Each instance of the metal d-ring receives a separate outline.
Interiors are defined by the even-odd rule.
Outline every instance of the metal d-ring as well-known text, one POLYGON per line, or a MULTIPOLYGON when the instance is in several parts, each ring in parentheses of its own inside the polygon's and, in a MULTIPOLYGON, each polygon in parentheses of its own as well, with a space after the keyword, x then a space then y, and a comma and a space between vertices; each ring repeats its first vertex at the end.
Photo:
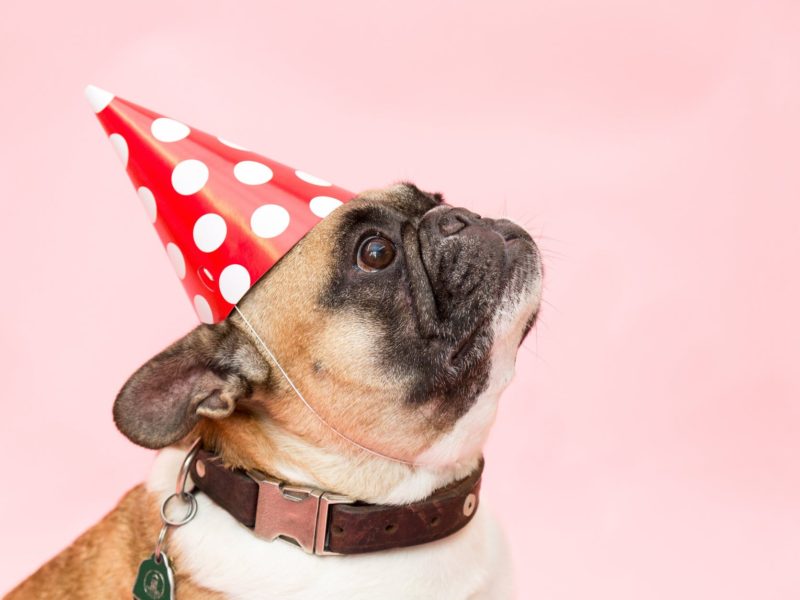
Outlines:
POLYGON ((181 494, 177 493, 173 493, 162 502, 160 510, 161 517, 164 524, 175 527, 179 527, 186 524, 192 520, 196 514, 198 506, 197 501, 194 495, 190 493, 185 493, 181 494), (174 520, 169 518, 166 513, 166 508, 169 502, 175 498, 180 498, 183 502, 188 502, 189 507, 184 517, 178 520, 174 520))
POLYGON ((156 562, 160 563, 161 557, 161 551, 166 535, 169 526, 165 523, 162 527, 159 534, 155 548, 154 553, 154 557, 156 562))
POLYGON ((176 490, 175 494, 181 496, 184 500, 191 490, 188 493, 186 489, 185 490, 190 468, 192 462, 200 448, 201 438, 198 437, 193 443, 186 456, 181 467, 176 483, 176 490))
POLYGON ((186 488, 190 466, 200 447, 201 438, 197 438, 192 445, 184 460, 180 470, 176 484, 176 492, 165 498, 160 507, 160 514, 163 524, 158 537, 154 552, 154 557, 155 561, 160 563, 161 559, 161 552, 169 527, 179 527, 186 524, 192 520, 196 514, 198 506, 197 501, 191 490, 187 491, 186 488), (184 516, 178 520, 173 520, 167 516, 167 505, 175 498, 179 498, 188 504, 188 510, 184 516))

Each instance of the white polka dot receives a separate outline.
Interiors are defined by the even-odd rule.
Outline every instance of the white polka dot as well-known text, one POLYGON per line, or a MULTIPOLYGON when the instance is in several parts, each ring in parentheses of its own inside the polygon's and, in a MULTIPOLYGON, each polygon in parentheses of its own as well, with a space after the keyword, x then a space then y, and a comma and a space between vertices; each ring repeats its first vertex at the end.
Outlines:
POLYGON ((147 215, 151 222, 151 223, 155 223, 157 216, 157 207, 154 195, 150 189, 144 186, 140 186, 137 191, 139 197, 143 205, 147 215))
POLYGON ((271 204, 261 206, 255 210, 251 217, 251 228, 256 235, 263 238, 272 238, 277 236, 284 232, 288 227, 290 220, 290 216, 287 210, 279 205, 271 204))
POLYGON ((228 140, 221 137, 216 138, 222 143, 227 146, 235 149, 240 150, 246 151, 247 149, 244 147, 228 140))
POLYGON ((324 218, 330 214, 334 210, 338 207, 343 204, 341 200, 327 196, 318 196, 310 200, 310 208, 313 213, 320 218, 324 218))
POLYGON ((104 108, 108 106, 114 98, 114 94, 93 85, 87 85, 84 91, 87 98, 95 113, 101 112, 104 108))
POLYGON ((234 168, 234 174, 237 180, 245 184, 252 185, 258 185, 263 184, 271 180, 273 176, 273 171, 267 166, 259 162, 247 160, 237 163, 234 168))
POLYGON ((250 287, 251 279, 247 270, 244 266, 237 264, 233 264, 226 267, 221 273, 219 279, 219 289, 224 299, 231 304, 236 304, 247 291, 250 287))
POLYGON ((327 187, 332 185, 331 183, 323 179, 308 173, 300 170, 296 170, 295 173, 298 178, 308 183, 319 186, 327 187))
POLYGON ((194 159, 190 159, 179 162, 174 168, 171 177, 172 185, 176 192, 182 195, 191 195, 201 190, 207 181, 209 176, 209 171, 207 166, 201 161, 194 159))
POLYGON ((190 132, 190 128, 184 124, 178 121, 171 119, 162 117, 154 120, 151 126, 151 134, 158 140, 164 142, 174 142, 186 138, 190 132))
POLYGON ((110 134, 109 138, 117 154, 124 165, 127 166, 129 152, 127 143, 123 136, 117 133, 110 134))
POLYGON ((209 253, 219 248, 223 243, 226 237, 227 231, 227 227, 225 221, 220 215, 213 213, 209 213, 200 217, 195 223, 193 230, 193 238, 197 247, 203 252, 209 253))
POLYGON ((212 310, 207 300, 200 294, 194 296, 193 303, 196 311, 202 322, 207 324, 211 324, 214 322, 212 310))
POLYGON ((166 245, 166 251, 176 273, 180 279, 184 279, 186 272, 186 267, 184 257, 181 251, 177 245, 171 242, 166 245))

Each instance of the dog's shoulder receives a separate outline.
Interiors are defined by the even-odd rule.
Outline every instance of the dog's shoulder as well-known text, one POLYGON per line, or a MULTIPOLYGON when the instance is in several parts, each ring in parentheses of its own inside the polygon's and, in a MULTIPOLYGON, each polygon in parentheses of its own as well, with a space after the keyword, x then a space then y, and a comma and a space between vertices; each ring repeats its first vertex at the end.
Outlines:
POLYGON ((45 600, 61 598, 91 598, 114 592, 120 595, 129 594, 134 570, 135 553, 142 545, 142 540, 146 538, 154 539, 152 531, 158 531, 157 515, 150 514, 149 494, 143 485, 138 485, 126 493, 117 506, 95 525, 81 535, 69 546, 41 567, 7 596, 7 600, 35 598, 45 600))
MULTIPOLYGON (((45 564, 6 596, 5 600, 69 600, 130 597, 139 563, 153 552, 153 546, 161 525, 155 496, 141 483, 127 492, 114 509, 93 526, 81 535, 69 546, 45 564)), ((178 573, 175 584, 181 586, 189 597, 201 600, 215 600, 223 596, 199 588, 178 573)))

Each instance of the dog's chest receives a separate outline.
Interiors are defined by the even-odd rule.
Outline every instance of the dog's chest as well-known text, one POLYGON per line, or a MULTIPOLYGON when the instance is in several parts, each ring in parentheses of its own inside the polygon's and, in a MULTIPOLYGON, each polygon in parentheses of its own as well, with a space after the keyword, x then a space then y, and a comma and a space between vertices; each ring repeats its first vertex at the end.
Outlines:
MULTIPOLYGON (((171 532, 168 547, 184 572, 198 585, 221 592, 232 598, 247 600, 270 598, 307 599, 411 598, 464 599, 481 592, 494 574, 497 555, 503 554, 498 529, 488 512, 479 510, 472 522, 457 534, 436 542, 411 548, 362 555, 318 557, 305 554, 302 550, 280 541, 270 543, 258 538, 203 495, 198 494, 198 514, 192 522, 171 532)), ((177 452, 166 450, 161 453, 147 487, 162 498, 171 491, 168 473, 174 473, 183 457, 177 452)))

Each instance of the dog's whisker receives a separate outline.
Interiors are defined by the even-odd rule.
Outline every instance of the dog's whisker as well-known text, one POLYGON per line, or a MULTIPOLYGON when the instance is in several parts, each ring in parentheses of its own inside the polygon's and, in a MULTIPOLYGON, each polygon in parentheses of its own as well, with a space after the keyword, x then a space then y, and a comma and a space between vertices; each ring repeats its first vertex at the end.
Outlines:
POLYGON ((569 257, 568 255, 539 246, 539 250, 542 256, 549 259, 562 260, 568 259, 569 257))
POLYGON ((529 353, 546 365, 549 366, 549 364, 547 360, 543 358, 540 354, 533 349, 528 346, 526 345, 528 344, 523 343, 522 348, 529 353))
POLYGON ((568 243, 567 241, 562 239, 553 237, 551 236, 547 236, 541 233, 537 233, 536 236, 535 236, 537 240, 541 240, 539 239, 545 240, 552 241, 560 243, 568 243))
POLYGON ((542 303, 546 304, 556 311, 556 312, 560 312, 560 309, 554 304, 542 296, 541 301, 542 303))

